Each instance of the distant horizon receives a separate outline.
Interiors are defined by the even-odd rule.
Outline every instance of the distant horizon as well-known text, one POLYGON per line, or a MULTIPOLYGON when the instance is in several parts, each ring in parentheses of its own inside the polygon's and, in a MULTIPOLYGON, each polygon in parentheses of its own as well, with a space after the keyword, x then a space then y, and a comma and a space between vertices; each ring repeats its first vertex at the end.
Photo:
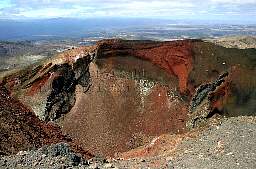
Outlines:
POLYGON ((0 40, 14 41, 31 40, 68 39, 87 38, 91 39, 114 38, 137 39, 160 40, 191 38, 205 38, 235 35, 256 35, 256 24, 215 21, 196 20, 181 20, 161 19, 147 18, 101 17, 89 18, 84 19, 78 18, 58 18, 44 19, 12 20, 0 20, 0 40))
POLYGON ((213 20, 205 19, 179 19, 181 18, 174 19, 170 18, 154 17, 127 17, 121 16, 117 17, 99 16, 97 17, 86 17, 82 18, 70 17, 63 17, 43 18, 0 18, 0 21, 20 22, 49 21, 55 21, 62 20, 60 21, 71 20, 81 21, 86 20, 133 20, 138 20, 153 21, 176 22, 180 22, 180 24, 191 24, 195 25, 202 24, 214 24, 233 25, 256 25, 256 22, 252 21, 244 20, 231 20, 211 19, 213 20))

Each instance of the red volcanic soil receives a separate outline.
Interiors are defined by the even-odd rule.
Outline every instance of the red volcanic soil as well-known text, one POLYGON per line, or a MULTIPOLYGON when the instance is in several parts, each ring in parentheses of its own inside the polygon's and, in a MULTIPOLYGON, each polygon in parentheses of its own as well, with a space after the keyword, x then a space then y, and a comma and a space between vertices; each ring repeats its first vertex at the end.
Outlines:
POLYGON ((29 149, 42 147, 44 145, 49 144, 53 144, 61 142, 66 142, 70 144, 73 149, 77 152, 81 153, 85 158, 89 158, 93 156, 74 144, 71 139, 63 135, 59 127, 53 124, 49 123, 48 124, 40 120, 35 116, 33 112, 17 100, 11 97, 9 92, 2 86, 0 89, 0 143, 1 141, 0 148, 0 155, 9 155, 15 153, 19 151, 25 151, 29 149))
POLYGON ((167 73, 160 68, 147 61, 132 57, 123 58, 121 57, 110 57, 112 58, 98 59, 96 63, 91 63, 90 70, 92 81, 92 85, 89 91, 83 93, 80 88, 77 88, 76 104, 72 109, 61 121, 61 126, 63 126, 63 131, 79 141, 83 148, 100 155, 107 156, 114 156, 115 153, 128 151, 129 150, 148 143, 153 137, 158 136, 164 133, 181 133, 185 131, 185 125, 187 110, 187 104, 180 100, 178 95, 169 96, 167 92, 174 93, 178 85, 176 77, 167 73), (143 87, 143 79, 147 79, 155 84, 150 87, 143 87))
POLYGON ((148 41, 137 43, 134 41, 130 43, 129 42, 114 40, 103 41, 98 43, 99 47, 98 51, 99 57, 106 57, 122 55, 129 55, 150 61, 154 64, 162 68, 168 72, 168 73, 173 74, 177 76, 179 81, 179 88, 182 93, 187 92, 188 78, 193 66, 192 63, 192 41, 188 40, 181 41, 165 42, 154 42, 148 41))
POLYGON ((11 97, 6 89, 1 88, 0 92, 0 96, 1 124, 1 131, 1 152, 8 154, 17 152, 19 150, 25 150, 29 148, 42 146, 44 144, 48 144, 55 143, 66 140, 65 139, 58 127, 51 125, 47 125, 40 121, 31 111, 18 101, 11 97))
POLYGON ((46 74, 45 74, 34 82, 27 94, 30 96, 32 96, 36 93, 38 93, 41 89, 47 82, 51 76, 51 75, 52 74, 48 73, 46 74))
POLYGON ((179 86, 180 90, 183 94, 187 89, 187 85, 188 79, 189 74, 192 69, 192 53, 191 44, 188 40, 188 42, 184 41, 176 42, 175 43, 175 44, 170 42, 170 44, 167 43, 159 47, 148 49, 142 49, 134 52, 134 55, 143 59, 146 59, 166 70, 169 73, 173 74, 177 76, 179 80, 179 86))

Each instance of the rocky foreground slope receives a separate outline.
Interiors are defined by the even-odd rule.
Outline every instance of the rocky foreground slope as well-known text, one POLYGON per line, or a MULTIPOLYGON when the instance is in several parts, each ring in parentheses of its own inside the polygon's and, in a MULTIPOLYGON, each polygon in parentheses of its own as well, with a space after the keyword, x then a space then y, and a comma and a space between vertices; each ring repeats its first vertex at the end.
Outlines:
MULTIPOLYGON (((256 84, 256 49, 230 49, 199 40, 187 40, 167 42, 114 40, 99 41, 95 46, 78 48, 67 51, 51 59, 38 63, 6 76, 1 79, 1 129, 5 134, 1 134, 1 155, 7 155, 53 143, 67 142, 72 146, 72 151, 80 153, 86 158, 90 158, 94 155, 112 159, 120 158, 125 160, 112 161, 109 165, 105 166, 105 162, 97 161, 82 167, 97 166, 108 167, 115 166, 121 168, 137 168, 149 166, 155 168, 176 166, 178 168, 186 168, 194 162, 188 164, 186 158, 192 157, 196 164, 196 157, 183 155, 187 138, 201 139, 200 133, 207 135, 208 141, 214 141, 216 134, 231 130, 230 126, 235 125, 236 116, 255 116, 256 84), (214 122, 220 124, 222 116, 235 118, 224 120, 222 129, 214 132, 211 139, 211 133, 207 133, 207 127, 214 122), (175 150, 178 145, 184 146, 183 150, 175 150), (25 139, 19 140, 15 140, 20 137, 25 139)), ((241 131, 249 140, 255 138, 255 123, 244 120, 249 125, 250 130, 243 126, 243 122, 238 118, 238 132, 241 131)), ((255 165, 250 159, 247 163, 249 167, 255 165)), ((215 157, 206 154, 210 161, 215 157)), ((17 157, 11 156, 7 161, 17 157)), ((232 146, 238 142, 230 142, 232 146)), ((190 152, 197 153, 197 149, 190 152)), ((192 144, 196 147, 197 141, 192 144)), ((256 158, 250 155, 249 159, 256 158)), ((1 165, 9 165, 8 162, 1 165)), ((29 163, 30 168, 33 163, 29 163)))

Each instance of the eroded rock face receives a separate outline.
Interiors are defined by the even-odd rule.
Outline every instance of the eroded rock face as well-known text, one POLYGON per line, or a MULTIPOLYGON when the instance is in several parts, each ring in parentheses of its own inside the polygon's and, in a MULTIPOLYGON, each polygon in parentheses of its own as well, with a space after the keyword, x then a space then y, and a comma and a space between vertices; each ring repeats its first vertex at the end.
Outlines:
POLYGON ((25 69, 6 77, 2 80, 1 84, 11 91, 12 95, 21 100, 22 102, 30 107, 40 119, 47 121, 55 120, 63 114, 68 113, 75 103, 75 89, 77 85, 81 85, 86 91, 90 84, 90 77, 88 68, 89 64, 93 59, 95 54, 90 52, 94 50, 93 48, 82 47, 74 50, 65 52, 54 58, 43 63, 31 66, 25 69))
POLYGON ((195 89, 200 86, 214 82, 221 75, 228 71, 228 75, 225 79, 225 83, 216 89, 217 89, 214 93, 214 95, 209 93, 209 97, 211 97, 212 106, 211 111, 214 111, 226 116, 251 115, 255 115, 256 106, 251 102, 255 102, 255 84, 256 86, 255 79, 256 80, 254 75, 256 72, 255 66, 256 66, 256 49, 248 49, 244 50, 238 49, 229 49, 209 43, 203 42, 196 42, 193 46, 194 59, 193 60, 193 71, 191 71, 189 78, 189 82, 192 94, 195 95, 195 89))
MULTIPOLYGON (((192 98, 189 109, 189 115, 190 115, 187 122, 186 123, 187 128, 191 129, 197 127, 206 123, 208 118, 210 118, 214 115, 214 111, 219 108, 216 102, 220 102, 220 100, 225 100, 228 94, 228 90, 223 90, 228 84, 228 77, 229 73, 227 72, 223 74, 218 78, 218 79, 211 83, 204 84, 200 85, 196 91, 196 92, 192 98), (223 91, 223 93, 219 94, 219 91, 223 91)), ((219 103, 221 104, 220 107, 224 103, 219 103)), ((221 110, 216 110, 219 111, 221 110)))
POLYGON ((198 40, 189 40, 169 42, 110 40, 99 41, 95 46, 78 48, 67 51, 47 61, 29 67, 6 77, 1 81, 1 85, 6 87, 11 93, 10 95, 20 100, 28 107, 41 119, 47 121, 58 121, 63 131, 79 141, 83 148, 91 150, 102 155, 113 155, 117 152, 126 151, 149 142, 154 137, 166 133, 177 133, 186 131, 186 125, 190 129, 201 125, 216 113, 224 116, 253 115, 256 111, 255 103, 256 97, 256 58, 256 49, 241 50, 237 49, 229 49, 198 40))
POLYGON ((170 42, 164 42, 142 41, 134 41, 112 40, 108 41, 103 41, 98 43, 99 47, 98 52, 98 58, 104 57, 117 56, 124 56, 122 55, 128 56, 132 56, 137 57, 141 59, 147 60, 167 71, 169 73, 174 75, 178 77, 179 83, 179 88, 182 94, 187 91, 187 84, 189 75, 192 69, 192 44, 195 40, 176 41, 170 42))

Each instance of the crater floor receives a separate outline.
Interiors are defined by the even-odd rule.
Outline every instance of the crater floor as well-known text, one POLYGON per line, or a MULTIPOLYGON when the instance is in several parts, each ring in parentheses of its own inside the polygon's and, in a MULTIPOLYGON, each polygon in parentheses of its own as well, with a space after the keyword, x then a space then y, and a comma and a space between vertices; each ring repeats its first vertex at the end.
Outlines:
POLYGON ((151 140, 156 136, 167 133, 181 133, 185 131, 185 124, 187 111, 186 104, 179 95, 178 89, 178 85, 176 77, 168 74, 158 67, 147 61, 132 57, 123 57, 111 57, 98 60, 90 65, 91 83, 90 89, 85 93, 83 93, 81 87, 77 87, 76 91, 77 97, 76 103, 72 110, 61 119, 59 123, 65 133, 78 140, 85 149, 102 156, 113 156, 119 152, 124 152, 145 144, 151 140))

